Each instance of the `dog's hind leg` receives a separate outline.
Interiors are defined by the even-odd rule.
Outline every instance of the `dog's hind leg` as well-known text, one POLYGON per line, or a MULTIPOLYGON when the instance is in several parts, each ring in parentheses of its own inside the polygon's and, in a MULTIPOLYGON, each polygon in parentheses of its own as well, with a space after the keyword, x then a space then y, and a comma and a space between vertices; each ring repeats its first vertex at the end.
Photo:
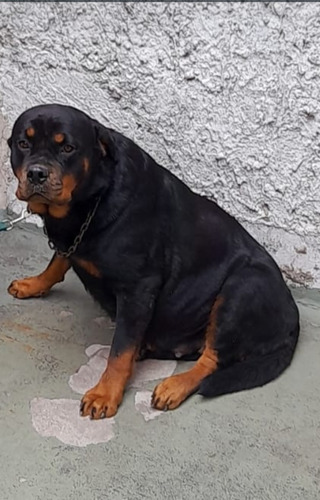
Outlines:
POLYGON ((204 350, 194 367, 189 371, 170 377, 162 382, 155 388, 152 401, 154 407, 161 410, 176 408, 191 394, 197 391, 202 395, 212 397, 261 386, 278 377, 291 362, 299 334, 299 316, 295 303, 278 270, 268 263, 255 266, 244 267, 227 280, 213 306, 206 332, 204 350))
POLYGON ((171 376, 160 383, 154 390, 152 398, 152 406, 160 410, 174 409, 180 405, 188 396, 197 391, 202 381, 208 376, 215 372, 218 366, 218 354, 214 347, 214 342, 217 324, 217 316, 223 300, 220 296, 215 301, 211 311, 205 337, 205 343, 203 351, 201 355, 194 366, 186 372, 171 376))

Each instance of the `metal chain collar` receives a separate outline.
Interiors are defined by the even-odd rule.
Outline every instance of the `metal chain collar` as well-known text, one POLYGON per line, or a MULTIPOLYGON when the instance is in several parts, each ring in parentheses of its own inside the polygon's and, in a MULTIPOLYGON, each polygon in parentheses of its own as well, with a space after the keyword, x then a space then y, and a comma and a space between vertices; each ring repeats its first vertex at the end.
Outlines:
MULTIPOLYGON (((65 251, 60 250, 55 244, 52 240, 48 239, 48 244, 51 249, 55 251, 58 255, 63 257, 68 258, 74 253, 80 244, 95 214, 101 199, 100 196, 97 200, 95 205, 92 210, 88 215, 85 221, 81 226, 78 234, 75 238, 71 246, 65 251)), ((47 230, 44 224, 44 233, 48 236, 47 230)))

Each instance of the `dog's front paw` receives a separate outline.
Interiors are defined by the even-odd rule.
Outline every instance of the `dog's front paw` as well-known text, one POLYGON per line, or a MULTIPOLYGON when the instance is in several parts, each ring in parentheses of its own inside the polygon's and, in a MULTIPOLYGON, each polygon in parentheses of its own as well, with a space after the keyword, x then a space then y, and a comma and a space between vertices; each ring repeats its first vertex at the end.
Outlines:
POLYGON ((111 387, 99 385, 97 386, 87 392, 82 399, 80 408, 80 412, 81 416, 90 416, 91 419, 99 419, 112 417, 116 414, 122 399, 122 395, 115 392, 111 387))
POLYGON ((185 373, 172 376, 159 383, 154 390, 151 403, 154 408, 160 410, 172 410, 176 408, 190 395, 193 390, 188 379, 185 373))
POLYGON ((8 293, 14 297, 20 299, 24 299, 34 297, 40 297, 45 295, 49 292, 50 288, 49 289, 45 282, 37 277, 30 277, 19 280, 16 280, 12 282, 8 288, 8 293))

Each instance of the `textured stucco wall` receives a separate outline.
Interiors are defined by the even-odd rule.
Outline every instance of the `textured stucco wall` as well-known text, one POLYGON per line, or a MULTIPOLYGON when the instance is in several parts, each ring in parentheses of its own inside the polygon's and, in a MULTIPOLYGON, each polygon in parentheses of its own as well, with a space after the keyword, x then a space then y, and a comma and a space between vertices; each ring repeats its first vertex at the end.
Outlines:
MULTIPOLYGON (((320 3, 67 3, 0 3, 0 99, 3 122, 10 125, 23 109, 42 102, 71 103, 129 136, 197 191, 215 199, 242 222, 274 255, 287 276, 296 282, 320 286, 318 231, 320 210, 320 139, 320 3)), ((8 205, 18 208, 14 198, 15 183, 3 167, 0 179, 0 204, 4 204, 5 186, 8 205)), ((2 141, 0 156, 5 150, 2 141)))

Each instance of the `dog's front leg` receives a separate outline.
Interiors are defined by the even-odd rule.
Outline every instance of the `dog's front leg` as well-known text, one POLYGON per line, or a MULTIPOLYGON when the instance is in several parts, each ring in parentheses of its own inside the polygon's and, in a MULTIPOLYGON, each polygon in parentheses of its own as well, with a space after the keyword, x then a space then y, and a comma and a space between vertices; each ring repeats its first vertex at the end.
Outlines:
POLYGON ((8 289, 9 294, 10 294, 16 298, 23 299, 34 297, 40 297, 46 295, 55 284, 63 281, 66 273, 71 266, 70 261, 64 257, 60 256, 55 253, 46 269, 39 275, 18 280, 12 282, 8 289))
POLYGON ((98 419, 106 417, 111 417, 115 415, 122 400, 126 385, 132 374, 135 360, 146 331, 152 316, 154 303, 155 294, 150 292, 150 290, 142 290, 141 287, 132 294, 124 293, 117 297, 117 309, 116 328, 106 369, 102 375, 98 384, 86 393, 82 399, 81 403, 80 412, 82 416, 89 416, 93 419, 98 419))

